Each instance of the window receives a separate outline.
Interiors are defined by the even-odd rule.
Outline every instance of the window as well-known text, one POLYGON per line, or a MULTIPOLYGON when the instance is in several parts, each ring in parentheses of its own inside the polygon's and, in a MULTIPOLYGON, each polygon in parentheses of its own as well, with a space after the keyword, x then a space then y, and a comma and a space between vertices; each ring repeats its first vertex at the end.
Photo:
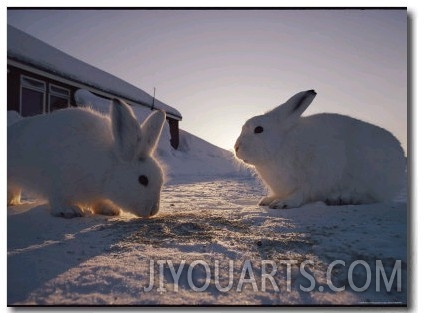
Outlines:
POLYGON ((49 86, 49 111, 52 112, 59 109, 68 108, 70 103, 70 90, 51 84, 49 86))
POLYGON ((20 112, 22 116, 30 116, 50 112, 60 109, 67 108, 70 106, 70 97, 71 93, 69 89, 37 79, 22 75, 21 74, 20 95, 20 112))
POLYGON ((45 109, 44 107, 46 92, 46 86, 45 82, 25 76, 21 76, 21 83, 20 112, 22 116, 30 116, 38 114, 44 113, 45 109))

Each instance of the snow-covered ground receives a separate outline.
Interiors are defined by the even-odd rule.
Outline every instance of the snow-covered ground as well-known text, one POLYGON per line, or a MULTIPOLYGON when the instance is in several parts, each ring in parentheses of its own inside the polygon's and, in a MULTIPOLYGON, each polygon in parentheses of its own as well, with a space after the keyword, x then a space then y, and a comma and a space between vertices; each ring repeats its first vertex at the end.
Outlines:
MULTIPOLYGON (((142 219, 126 213, 114 218, 98 215, 69 219, 50 216, 46 203, 26 193, 23 204, 8 208, 7 234, 8 250, 7 297, 9 305, 155 305, 159 304, 192 305, 295 305, 331 304, 350 305, 401 305, 407 303, 407 193, 406 189, 393 203, 368 205, 328 206, 320 202, 289 210, 274 210, 258 207, 257 202, 266 192, 265 187, 251 172, 235 161, 231 152, 220 149, 184 131, 180 133, 180 148, 175 150, 169 146, 168 128, 166 124, 156 153, 167 169, 168 180, 162 191, 160 213, 149 219, 142 219)), ((92 99, 91 107, 108 112, 108 104, 92 99)), ((139 119, 144 119, 148 112, 134 108, 139 119)), ((8 116, 8 124, 20 119, 11 112, 8 116)), ((88 102, 88 93, 82 97, 88 102)))
POLYGON ((275 210, 260 208, 256 204, 265 189, 256 179, 246 178, 222 179, 200 182, 167 184, 164 188, 160 213, 152 219, 142 219, 126 214, 119 217, 95 216, 71 219, 56 218, 50 215, 45 204, 32 200, 19 206, 8 208, 8 305, 24 304, 137 305, 172 304, 286 305, 291 304, 404 304, 407 300, 407 209, 405 195, 393 203, 355 206, 327 206, 322 203, 314 203, 297 209, 275 210), (376 291, 376 260, 382 260, 389 281, 397 259, 401 261, 389 293, 380 283, 380 292, 376 291), (338 264, 332 268, 331 285, 346 290, 333 292, 327 282, 328 266, 340 259, 346 264, 338 264), (277 273, 272 277, 278 288, 267 277, 262 287, 262 259, 268 275, 277 266, 277 273), (232 261, 232 285, 229 291, 220 292, 230 283, 230 261, 232 261), (179 273, 180 266, 182 271, 175 287, 173 273, 179 273), (363 292, 354 291, 352 287, 361 288, 366 284, 368 289, 363 292), (150 277, 154 278, 154 287, 148 292, 150 282, 150 277), (401 276, 401 292, 397 284, 399 271, 401 276), (154 274, 150 275, 150 260, 153 264, 154 274), (306 274, 300 270, 301 263, 305 264, 306 274), (291 271, 290 280, 287 274, 288 265, 291 271), (312 290, 305 292, 301 286, 312 290), (348 277, 349 271, 352 281, 351 285, 348 277), (372 276, 369 284, 368 271, 372 276))

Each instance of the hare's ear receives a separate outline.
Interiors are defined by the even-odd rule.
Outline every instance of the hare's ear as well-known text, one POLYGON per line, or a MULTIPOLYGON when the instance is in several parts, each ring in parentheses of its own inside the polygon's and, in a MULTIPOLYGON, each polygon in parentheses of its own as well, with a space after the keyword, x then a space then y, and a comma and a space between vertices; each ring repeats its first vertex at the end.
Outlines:
POLYGON ((160 135, 166 118, 166 115, 164 111, 157 111, 152 113, 147 118, 141 125, 141 141, 138 147, 138 153, 137 153, 139 157, 143 157, 151 155, 157 146, 160 135))
POLYGON ((287 124, 298 119, 311 103, 317 94, 314 90, 309 90, 300 92, 291 97, 288 101, 272 110, 268 114, 276 117, 281 121, 286 121, 287 124))
POLYGON ((141 140, 141 134, 139 125, 130 106, 123 101, 122 100, 114 99, 112 104, 111 111, 111 118, 113 135, 115 143, 116 148, 119 154, 124 160, 129 161, 135 157, 139 143, 141 140))

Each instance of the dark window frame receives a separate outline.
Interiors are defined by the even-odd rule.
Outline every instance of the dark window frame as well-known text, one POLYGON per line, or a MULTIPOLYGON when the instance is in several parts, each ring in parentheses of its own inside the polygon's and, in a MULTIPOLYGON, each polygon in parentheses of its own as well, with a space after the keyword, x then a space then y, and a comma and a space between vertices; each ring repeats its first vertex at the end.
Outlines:
POLYGON ((21 115, 23 115, 23 89, 27 89, 33 91, 41 93, 43 96, 42 110, 42 114, 46 112, 46 108, 47 84, 45 81, 31 77, 27 75, 21 74, 20 77, 20 82, 19 80, 20 85, 19 92, 20 92, 19 109, 21 115), (38 83, 43 85, 43 88, 34 86, 35 85, 31 85, 31 81, 35 82, 33 83, 38 83))
POLYGON ((56 97, 65 100, 68 108, 70 107, 71 99, 71 90, 67 88, 57 85, 53 83, 48 83, 49 87, 48 92, 48 99, 47 108, 48 108, 47 112, 53 112, 52 108, 51 97, 56 97), (53 90, 52 87, 53 87, 66 92, 68 94, 66 95, 61 93, 53 90))
POLYGON ((63 100, 66 105, 65 108, 69 108, 72 104, 71 100, 72 90, 55 83, 38 78, 36 78, 26 74, 20 74, 19 83, 19 113, 23 116, 24 100, 25 100, 23 96, 24 92, 24 89, 40 93, 43 99, 42 110, 39 114, 44 114, 49 113, 55 111, 55 109, 52 105, 52 97, 58 98, 63 100))

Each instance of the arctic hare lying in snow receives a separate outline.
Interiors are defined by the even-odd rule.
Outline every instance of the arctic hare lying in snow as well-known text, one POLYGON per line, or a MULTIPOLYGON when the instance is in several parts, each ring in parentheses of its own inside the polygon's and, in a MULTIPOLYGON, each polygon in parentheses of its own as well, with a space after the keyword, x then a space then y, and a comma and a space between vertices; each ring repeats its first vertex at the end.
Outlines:
POLYGON ((57 111, 53 113, 26 118, 8 127, 8 205, 20 204, 21 187, 36 192, 49 200, 51 212, 54 216, 72 217, 84 215, 85 209, 101 214, 114 215, 119 214, 121 208, 143 217, 153 216, 159 209, 160 195, 163 179, 162 169, 152 154, 157 144, 165 119, 164 111, 153 112, 140 127, 131 109, 124 101, 113 100, 110 118, 89 109, 75 108, 57 111))
POLYGON ((391 133, 377 126, 346 116, 335 114, 318 114, 305 117, 300 117, 315 97, 316 93, 313 89, 295 94, 285 103, 265 114, 251 118, 244 125, 235 145, 236 156, 246 163, 254 165, 258 173, 270 189, 270 194, 258 204, 272 208, 285 208, 298 207, 308 202, 323 201, 328 204, 357 204, 389 201, 403 186, 406 164, 403 151, 399 142, 391 133))

